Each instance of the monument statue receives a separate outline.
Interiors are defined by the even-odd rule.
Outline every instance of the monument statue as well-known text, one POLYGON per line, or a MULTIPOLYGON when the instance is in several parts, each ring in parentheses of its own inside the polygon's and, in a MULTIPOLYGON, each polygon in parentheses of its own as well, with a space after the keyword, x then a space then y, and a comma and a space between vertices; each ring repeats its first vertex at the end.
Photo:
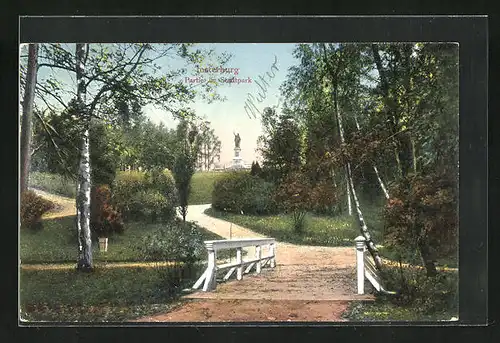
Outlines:
POLYGON ((234 134, 235 138, 234 137, 235 148, 240 148, 240 144, 241 140, 239 133, 234 134))

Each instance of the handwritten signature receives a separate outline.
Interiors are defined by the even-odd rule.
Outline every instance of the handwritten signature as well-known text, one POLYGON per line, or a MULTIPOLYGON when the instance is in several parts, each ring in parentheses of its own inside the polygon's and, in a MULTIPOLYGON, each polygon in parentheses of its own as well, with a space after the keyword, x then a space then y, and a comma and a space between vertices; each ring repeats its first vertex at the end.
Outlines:
POLYGON ((244 108, 246 112, 250 119, 253 117, 257 118, 256 113, 262 114, 255 104, 255 100, 259 103, 263 102, 266 99, 268 88, 271 85, 267 82, 271 82, 276 76, 275 71, 279 71, 279 68, 277 66, 277 57, 275 54, 275 59, 270 69, 270 72, 267 72, 263 75, 259 75, 258 80, 253 81, 258 85, 260 89, 256 98, 253 94, 247 93, 247 97, 244 108))

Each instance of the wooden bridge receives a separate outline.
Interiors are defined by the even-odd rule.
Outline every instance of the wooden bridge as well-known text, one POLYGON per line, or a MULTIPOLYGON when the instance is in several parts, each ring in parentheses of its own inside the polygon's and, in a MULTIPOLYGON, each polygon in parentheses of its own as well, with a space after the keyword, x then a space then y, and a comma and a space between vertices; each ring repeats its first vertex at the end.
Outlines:
MULTIPOLYGON (((358 281, 357 265, 364 270, 370 266, 366 263, 362 265, 356 264, 356 253, 360 248, 336 248, 337 258, 334 254, 325 258, 325 247, 317 247, 315 252, 308 247, 309 257, 288 259, 287 252, 292 248, 297 250, 297 246, 281 243, 279 248, 274 238, 251 238, 210 241, 205 242, 208 254, 208 261, 206 270, 193 286, 194 290, 202 289, 184 297, 194 299, 236 299, 309 300, 313 301, 322 300, 329 301, 372 300, 373 296, 364 292, 365 275, 358 281), (236 252, 234 259, 218 260, 218 252, 234 248, 236 252), (246 258, 243 258, 243 251, 247 251, 246 258), (283 254, 283 260, 279 259, 283 254)), ((376 277, 371 270, 367 273, 369 281, 374 281, 376 277)), ((364 249, 361 253, 365 256, 364 249)))

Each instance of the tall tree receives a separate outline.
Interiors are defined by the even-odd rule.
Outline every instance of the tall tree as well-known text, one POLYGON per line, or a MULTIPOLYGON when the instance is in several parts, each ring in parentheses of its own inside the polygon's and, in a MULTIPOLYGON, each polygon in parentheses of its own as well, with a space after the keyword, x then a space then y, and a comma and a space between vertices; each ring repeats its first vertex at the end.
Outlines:
POLYGON ((28 63, 24 91, 23 108, 21 130, 21 176, 20 180, 21 186, 21 192, 26 191, 28 188, 31 155, 32 127, 33 108, 37 76, 38 44, 29 44, 28 51, 28 63))
POLYGON ((191 190, 191 180, 194 173, 198 153, 198 149, 200 145, 197 141, 198 131, 197 127, 184 119, 179 124, 176 131, 178 140, 178 146, 173 170, 173 174, 178 192, 179 196, 179 201, 180 211, 183 221, 186 221, 189 197, 191 190))
MULTIPOLYGON (((194 44, 77 44, 75 55, 61 44, 44 44, 40 47, 43 52, 43 61, 38 66, 56 69, 77 75, 76 110, 76 119, 79 123, 80 130, 78 135, 81 139, 78 175, 77 218, 77 227, 79 240, 79 251, 78 268, 82 270, 92 269, 92 255, 89 225, 90 192, 89 131, 91 118, 112 122, 116 119, 116 98, 126 98, 142 107, 148 104, 159 106, 177 117, 185 117, 190 115, 185 106, 198 95, 208 101, 223 100, 216 91, 218 83, 209 82, 191 87, 183 82, 182 75, 186 72, 186 68, 163 70, 157 61, 170 57, 181 57, 188 65, 203 64, 206 60, 223 64, 229 59, 227 55, 216 55, 214 50, 193 49, 194 44), (199 87, 203 87, 201 92, 198 91, 199 87)), ((38 92, 48 108, 53 108, 55 103, 67 108, 70 101, 76 93, 60 81, 55 73, 39 83, 38 92), (51 97, 52 102, 46 100, 51 97)))
MULTIPOLYGON (((327 67, 328 72, 332 82, 332 94, 334 106, 334 114, 337 121, 337 125, 340 139, 343 146, 346 143, 344 130, 343 117, 339 109, 339 92, 341 77, 341 68, 344 68, 348 60, 347 54, 355 54, 357 51, 350 51, 341 45, 340 44, 336 47, 330 46, 330 57, 324 44, 322 44, 324 61, 327 67), (331 58, 333 52, 333 62, 336 62, 334 68, 331 58)), ((366 224, 361 208, 354 184, 351 165, 349 161, 346 161, 346 166, 348 186, 356 207, 357 216, 361 232, 365 239, 367 247, 369 251, 374 259, 376 267, 380 269, 382 268, 382 261, 366 224)), ((348 192, 348 198, 350 195, 348 192)))
POLYGON ((289 173, 300 168, 302 163, 302 152, 303 148, 302 139, 303 134, 297 120, 288 114, 277 115, 275 109, 269 108, 265 108, 262 118, 264 129, 264 134, 258 138, 259 149, 258 149, 262 155, 263 159, 263 172, 266 177, 274 181, 280 182, 284 180, 289 173))
POLYGON ((79 245, 79 254, 77 268, 81 270, 87 270, 91 269, 93 265, 92 252, 92 243, 90 225, 90 194, 91 190, 90 161, 89 133, 91 117, 85 105, 86 103, 85 68, 87 44, 76 44, 76 69, 77 91, 76 101, 78 113, 83 125, 81 135, 79 165, 77 177, 77 195, 76 199, 77 219, 77 226, 79 245))
POLYGON ((203 170, 209 170, 214 165, 215 161, 220 159, 221 146, 221 142, 215 133, 214 129, 209 126, 209 122, 205 121, 200 125, 199 130, 199 134, 197 142, 200 145, 197 150, 198 152, 198 167, 203 170))

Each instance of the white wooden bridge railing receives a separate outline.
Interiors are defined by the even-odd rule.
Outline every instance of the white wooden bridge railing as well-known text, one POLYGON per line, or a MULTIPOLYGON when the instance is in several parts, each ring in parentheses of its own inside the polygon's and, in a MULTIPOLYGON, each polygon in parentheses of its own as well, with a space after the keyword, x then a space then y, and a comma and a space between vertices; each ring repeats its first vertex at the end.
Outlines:
POLYGON ((384 288, 383 283, 380 276, 370 255, 366 248, 365 238, 363 236, 359 236, 355 238, 356 248, 356 255, 357 277, 357 286, 358 294, 365 294, 364 287, 366 278, 373 286, 377 291, 389 294, 395 294, 394 292, 388 291, 384 288))
POLYGON ((218 271, 229 270, 223 278, 224 282, 236 271, 237 280, 241 280, 244 273, 248 273, 255 266, 256 272, 260 274, 262 266, 263 268, 268 262, 273 269, 276 265, 276 242, 274 238, 252 238, 248 239, 214 240, 204 242, 208 253, 208 264, 206 269, 202 275, 193 286, 192 289, 198 289, 204 281, 203 291, 208 291, 216 289, 216 275, 218 271), (217 252, 223 250, 229 249, 236 249, 236 262, 217 265, 217 252), (255 258, 244 262, 242 256, 242 249, 246 247, 255 247, 255 258), (269 246, 269 255, 262 257, 262 246, 269 246), (242 269, 246 266, 245 270, 242 269))

